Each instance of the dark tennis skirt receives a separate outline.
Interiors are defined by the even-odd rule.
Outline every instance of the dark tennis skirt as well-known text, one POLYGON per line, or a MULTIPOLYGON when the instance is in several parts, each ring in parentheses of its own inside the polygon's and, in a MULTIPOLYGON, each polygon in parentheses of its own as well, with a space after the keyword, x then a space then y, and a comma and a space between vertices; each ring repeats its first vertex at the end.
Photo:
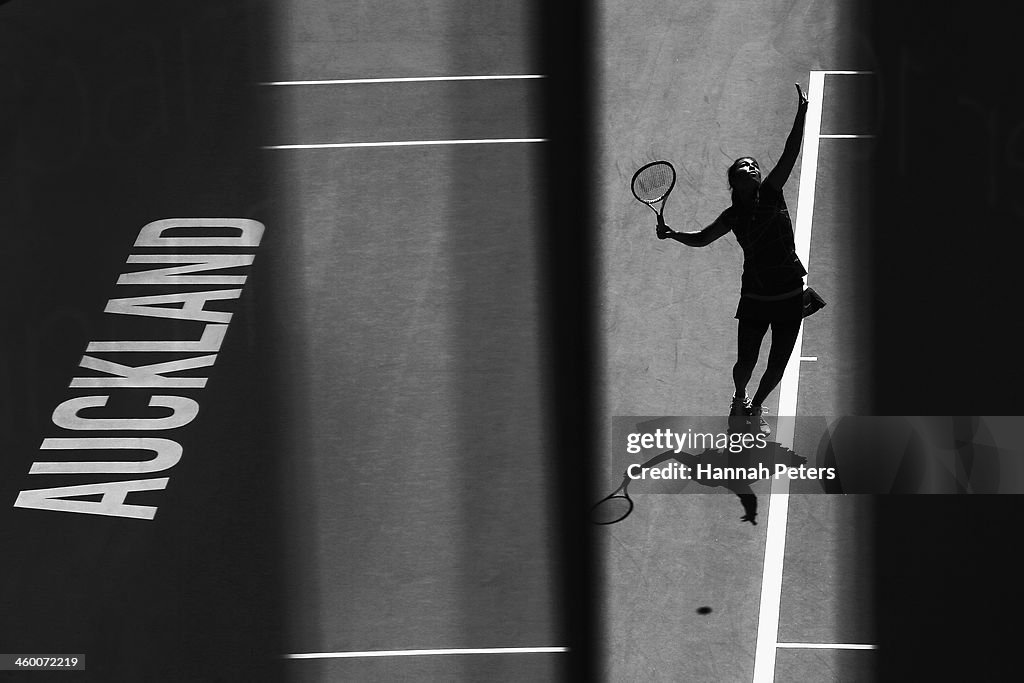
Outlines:
POLYGON ((735 316, 736 319, 766 322, 787 321, 800 321, 803 316, 803 294, 801 292, 785 299, 774 301, 766 301, 754 299, 741 295, 735 316))

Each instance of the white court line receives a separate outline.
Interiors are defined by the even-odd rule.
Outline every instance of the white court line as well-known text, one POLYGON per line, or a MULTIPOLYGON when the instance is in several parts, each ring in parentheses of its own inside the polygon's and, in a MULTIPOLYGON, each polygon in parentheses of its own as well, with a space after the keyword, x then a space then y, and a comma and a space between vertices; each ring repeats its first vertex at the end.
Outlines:
MULTIPOLYGON (((788 514, 789 477, 772 480, 769 509, 766 526, 766 543, 762 579, 753 679, 754 683, 773 683, 774 677, 783 576, 783 570, 788 514)), ((794 229, 797 254, 806 268, 809 263, 810 238, 820 130, 822 114, 825 72, 811 71, 808 86, 808 111, 805 119, 803 151, 798 198, 798 214, 794 229)), ((793 351, 784 373, 780 390, 778 431, 776 439, 784 447, 792 449, 795 425, 795 420, 783 418, 796 415, 798 385, 803 326, 801 325, 793 351)))
POLYGON ((818 73, 832 75, 874 75, 873 71, 845 70, 827 70, 823 71, 811 72, 814 73, 818 73))
POLYGON ((840 139, 866 139, 875 138, 876 136, 872 134, 823 134, 818 136, 819 138, 840 139))
POLYGON ((267 86, 329 85, 391 83, 450 81, 502 80, 543 79, 546 75, 534 74, 526 74, 522 75, 482 75, 460 76, 422 77, 383 78, 310 80, 262 82, 258 85, 267 86))
POLYGON ((411 656, 459 655, 474 654, 526 654, 549 653, 563 653, 568 652, 568 647, 523 647, 519 648, 509 647, 507 648, 479 648, 445 649, 395 650, 339 652, 311 653, 303 653, 283 655, 287 659, 320 659, 382 657, 411 656))
POLYGON ((276 145, 264 146, 260 148, 270 150, 303 149, 353 148, 376 147, 421 146, 483 144, 528 143, 548 142, 543 138, 509 138, 507 139, 479 139, 445 140, 395 141, 369 142, 341 143, 297 144, 276 145))
POLYGON ((868 644, 838 644, 816 643, 777 643, 777 647, 781 648, 802 649, 834 649, 857 650, 874 650, 878 649, 878 645, 868 644))
POLYGON ((816 361, 818 360, 817 356, 802 356, 798 359, 801 361, 816 361))

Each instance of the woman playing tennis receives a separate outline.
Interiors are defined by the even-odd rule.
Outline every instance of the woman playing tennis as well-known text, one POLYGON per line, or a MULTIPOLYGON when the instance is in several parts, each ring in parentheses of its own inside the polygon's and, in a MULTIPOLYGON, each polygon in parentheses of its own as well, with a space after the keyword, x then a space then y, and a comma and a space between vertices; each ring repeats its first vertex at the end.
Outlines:
POLYGON ((764 401, 780 382, 794 347, 803 316, 804 284, 803 278, 807 273, 795 250, 793 226, 781 191, 794 166, 800 147, 808 101, 797 83, 798 106, 794 122, 779 162, 763 181, 758 162, 750 156, 734 160, 727 173, 733 202, 709 227, 693 232, 677 232, 662 223, 656 229, 658 239, 672 239, 690 247, 704 247, 732 230, 744 253, 740 300, 735 316, 738 320, 738 357, 733 369, 735 392, 731 403, 730 416, 746 416, 757 419, 759 431, 767 434, 771 432, 764 418, 764 401), (772 334, 767 367, 752 398, 747 398, 746 389, 756 364, 762 342, 770 327, 772 334))

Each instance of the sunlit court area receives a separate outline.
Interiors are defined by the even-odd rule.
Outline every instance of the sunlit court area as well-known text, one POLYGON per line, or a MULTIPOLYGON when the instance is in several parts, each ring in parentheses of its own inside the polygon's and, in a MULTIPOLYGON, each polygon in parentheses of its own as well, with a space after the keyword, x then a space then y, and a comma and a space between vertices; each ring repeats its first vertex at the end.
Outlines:
MULTIPOLYGON (((767 173, 780 158, 798 103, 793 83, 799 83, 810 99, 800 160, 782 191, 793 219, 797 251, 808 272, 806 281, 830 303, 804 323, 779 389, 770 396, 774 416, 832 416, 866 411, 870 378, 868 275, 856 242, 871 220, 873 152, 880 121, 877 79, 869 56, 857 46, 860 15, 851 3, 819 7, 804 14, 753 15, 740 5, 704 6, 654 2, 641 13, 628 3, 604 2, 600 14, 598 39, 600 172, 602 384, 607 416, 720 416, 723 428, 733 390, 732 367, 736 360, 736 306, 743 253, 732 234, 697 250, 655 237, 655 217, 629 195, 629 176, 645 162, 665 158, 677 167, 678 181, 665 203, 664 220, 677 230, 695 231, 710 225, 730 202, 726 170, 738 157, 755 156, 767 173), (663 18, 652 26, 647 12, 663 18)), ((871 503, 862 496, 780 495, 769 481, 752 487, 760 502, 757 516, 746 521, 739 498, 696 485, 675 494, 635 494, 635 510, 627 519, 599 531, 603 573, 604 674, 608 680, 873 680, 877 642, 872 629, 871 503)), ((781 433, 772 437, 800 453, 817 447, 781 433)), ((623 473, 607 465, 606 487, 615 488, 623 473)), ((765 341, 754 380, 765 367, 769 340, 765 341)))
POLYGON ((977 13, 939 15, 933 25, 898 2, 884 9, 861 2, 469 1, 192 0, 144 7, 126 0, 12 0, 0 3, 0 218, 6 246, 0 417, 0 681, 73 679, 105 682, 635 681, 782 682, 937 680, 936 669, 965 680, 1013 680, 993 614, 1021 604, 1007 532, 1024 479, 1009 389, 1019 379, 1004 321, 1021 213, 1007 175, 1024 157, 1010 86, 993 89, 934 45, 977 13), (736 313, 751 243, 739 227, 697 247, 676 236, 713 227, 745 186, 730 169, 740 162, 760 184, 751 215, 769 198, 792 225, 793 251, 823 307, 764 336, 746 393, 777 368, 779 382, 757 405, 733 397, 740 342, 736 313), (633 435, 693 428, 730 437, 760 434, 775 467, 842 471, 840 478, 630 480, 631 462, 678 472, 711 461, 739 470, 747 449, 622 445, 633 435), (673 185, 660 207, 636 194, 637 170, 658 160, 671 164, 673 185), (622 511, 595 523, 593 506, 610 494, 622 511), (780 363, 768 351, 787 328, 796 339, 780 363), (977 616, 975 640, 945 627, 977 616), (979 388, 999 368, 1002 391, 979 388), (940 589, 969 588, 957 601, 940 589))

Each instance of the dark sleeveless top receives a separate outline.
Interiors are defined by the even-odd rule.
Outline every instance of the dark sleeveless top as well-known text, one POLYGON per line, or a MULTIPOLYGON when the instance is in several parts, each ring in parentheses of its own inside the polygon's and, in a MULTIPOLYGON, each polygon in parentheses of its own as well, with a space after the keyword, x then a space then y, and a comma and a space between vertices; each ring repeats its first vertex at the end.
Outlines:
POLYGON ((756 296, 772 296, 786 293, 802 287, 802 278, 808 273, 796 253, 793 226, 782 192, 766 183, 761 183, 753 210, 731 206, 722 213, 720 219, 730 226, 744 252, 744 262, 741 285, 741 294, 752 294, 756 296))

